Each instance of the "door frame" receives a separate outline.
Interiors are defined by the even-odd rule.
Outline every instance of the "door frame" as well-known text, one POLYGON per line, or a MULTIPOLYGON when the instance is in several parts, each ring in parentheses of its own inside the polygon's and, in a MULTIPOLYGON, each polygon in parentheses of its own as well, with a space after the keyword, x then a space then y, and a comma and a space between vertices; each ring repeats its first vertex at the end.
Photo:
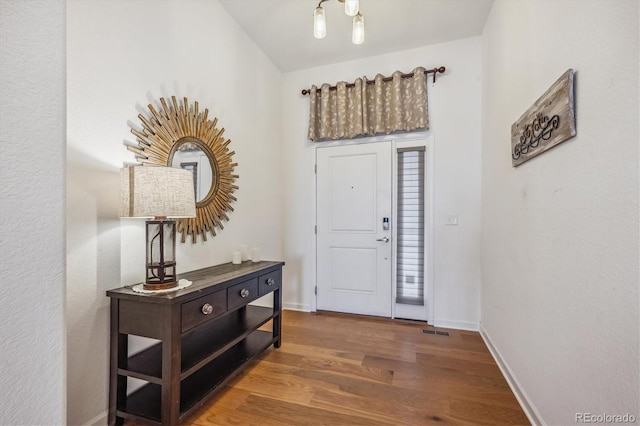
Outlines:
POLYGON ((314 195, 311 199, 311 221, 313 225, 310 231, 310 244, 312 280, 308 285, 311 296, 311 312, 317 312, 317 294, 315 290, 317 286, 317 237, 316 233, 317 221, 317 175, 316 171, 317 157, 317 150, 323 148, 347 145, 367 144, 385 142, 391 143, 392 152, 392 206, 394 210, 392 224, 392 268, 392 318, 396 317, 395 299, 396 285, 396 247, 395 240, 397 197, 397 170, 397 146, 425 146, 425 164, 426 170, 425 199, 426 205, 425 212, 425 292, 427 303, 424 307, 427 311, 427 322, 434 324, 435 299, 434 270, 435 260, 434 246, 435 230, 434 226, 435 174, 435 151, 434 136, 432 130, 407 134, 387 135, 350 140, 327 141, 315 146, 310 152, 310 167, 312 171, 312 191, 314 195))

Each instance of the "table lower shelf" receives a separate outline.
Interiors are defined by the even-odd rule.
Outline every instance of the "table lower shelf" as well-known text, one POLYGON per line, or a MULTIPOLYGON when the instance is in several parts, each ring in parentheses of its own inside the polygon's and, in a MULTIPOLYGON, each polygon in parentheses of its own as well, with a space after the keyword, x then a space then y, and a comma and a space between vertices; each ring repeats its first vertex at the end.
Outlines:
MULTIPOLYGON (((184 379, 245 337, 254 330, 280 314, 270 308, 255 306, 248 306, 245 308, 231 312, 204 324, 185 334, 181 339, 181 379, 184 379)), ((118 368, 118 374, 136 378, 157 384, 162 384, 162 344, 158 343, 129 358, 127 362, 128 368, 118 368)))
MULTIPOLYGON (((208 396, 212 394, 240 371, 242 367, 266 349, 276 341, 271 332, 255 331, 244 339, 199 370, 180 382, 180 420, 182 420, 203 404, 208 396)), ((117 409, 117 415, 121 417, 134 418, 140 418, 160 423, 161 417, 161 386, 154 383, 149 383, 128 396, 125 404, 117 409)))

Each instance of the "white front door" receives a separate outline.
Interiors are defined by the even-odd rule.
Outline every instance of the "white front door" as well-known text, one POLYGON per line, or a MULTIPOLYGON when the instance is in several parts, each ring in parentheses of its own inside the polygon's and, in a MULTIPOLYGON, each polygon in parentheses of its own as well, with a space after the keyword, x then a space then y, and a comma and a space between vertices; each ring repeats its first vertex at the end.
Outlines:
POLYGON ((392 297, 392 256, 391 231, 383 229, 383 219, 387 218, 390 225, 392 208, 392 154, 390 142, 374 143, 318 148, 317 153, 317 308, 323 310, 391 317, 392 297))

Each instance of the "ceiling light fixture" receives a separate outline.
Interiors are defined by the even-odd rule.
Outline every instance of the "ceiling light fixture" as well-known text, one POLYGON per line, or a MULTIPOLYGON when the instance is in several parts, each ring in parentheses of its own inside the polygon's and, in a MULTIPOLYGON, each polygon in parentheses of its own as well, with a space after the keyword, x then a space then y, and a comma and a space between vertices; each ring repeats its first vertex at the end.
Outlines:
MULTIPOLYGON (((357 45, 363 43, 365 39, 364 30, 364 18, 359 10, 359 0, 337 0, 345 5, 345 14, 349 16, 353 16, 352 33, 352 42, 357 45)), ((320 0, 314 12, 314 38, 321 39, 326 36, 326 22, 324 9, 323 9, 321 4, 329 0, 320 0)))

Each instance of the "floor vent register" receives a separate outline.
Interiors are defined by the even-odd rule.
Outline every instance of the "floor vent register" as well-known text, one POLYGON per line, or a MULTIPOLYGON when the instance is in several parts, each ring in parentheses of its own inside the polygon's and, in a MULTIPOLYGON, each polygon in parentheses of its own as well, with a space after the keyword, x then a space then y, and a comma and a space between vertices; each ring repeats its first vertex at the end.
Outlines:
POLYGON ((442 336, 450 337, 450 336, 449 332, 433 330, 431 329, 424 329, 423 328, 422 333, 426 334, 430 334, 442 336))

